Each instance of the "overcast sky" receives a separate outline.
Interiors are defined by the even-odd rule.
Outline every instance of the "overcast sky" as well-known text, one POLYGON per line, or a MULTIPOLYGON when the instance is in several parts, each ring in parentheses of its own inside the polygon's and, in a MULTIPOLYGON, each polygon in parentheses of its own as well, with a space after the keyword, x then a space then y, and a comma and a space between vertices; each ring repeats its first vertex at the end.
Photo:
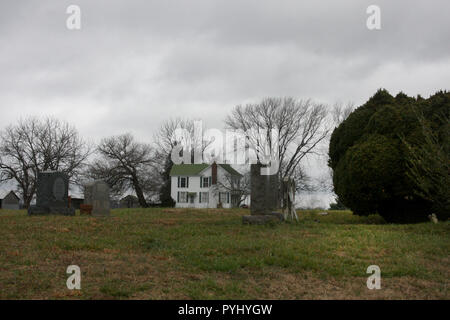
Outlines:
POLYGON ((450 89, 450 0, 415 1, 315 0, 223 0, 167 0, 117 1, 109 0, 33 1, 13 0, 0 2, 0 128, 28 115, 51 115, 72 122, 85 137, 95 142, 105 136, 127 132, 133 133, 142 141, 148 141, 163 120, 175 116, 199 118, 209 127, 222 128, 224 118, 236 104, 257 101, 266 96, 295 96, 332 104, 337 101, 353 101, 358 105, 366 101, 381 86, 395 94, 401 90, 408 94, 428 96, 440 89, 450 89), (70 30, 66 28, 67 6, 75 4, 81 8, 81 30, 70 30), (371 3, 381 7, 381 30, 368 30, 366 9, 371 3))

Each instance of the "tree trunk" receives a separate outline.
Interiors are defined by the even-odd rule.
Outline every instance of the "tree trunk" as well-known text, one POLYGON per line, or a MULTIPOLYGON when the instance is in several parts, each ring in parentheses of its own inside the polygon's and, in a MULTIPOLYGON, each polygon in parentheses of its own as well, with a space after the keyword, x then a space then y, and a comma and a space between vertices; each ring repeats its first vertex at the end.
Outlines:
POLYGON ((24 201, 24 208, 27 209, 29 208, 33 197, 33 195, 25 195, 25 193, 23 193, 24 195, 23 199, 24 201))
POLYGON ((136 195, 138 198, 139 203, 141 207, 146 208, 148 207, 148 205, 146 201, 141 187, 140 186, 138 179, 134 175, 133 180, 133 184, 136 194, 136 195))
POLYGON ((35 183, 33 187, 26 188, 24 187, 22 188, 23 196, 24 206, 27 210, 30 207, 31 203, 36 192, 36 184, 38 183, 35 183))

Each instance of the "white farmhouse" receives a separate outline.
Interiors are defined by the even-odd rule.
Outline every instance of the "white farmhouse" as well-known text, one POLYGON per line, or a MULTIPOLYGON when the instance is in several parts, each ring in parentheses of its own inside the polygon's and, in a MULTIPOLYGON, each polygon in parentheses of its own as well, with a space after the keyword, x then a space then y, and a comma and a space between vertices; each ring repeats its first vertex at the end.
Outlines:
POLYGON ((242 175, 234 169, 228 164, 214 164, 187 164, 173 165, 170 173, 171 179, 171 196, 176 203, 175 207, 184 208, 216 208, 221 205, 224 209, 234 207, 238 204, 239 200, 233 193, 229 187, 231 178, 238 185, 242 175))

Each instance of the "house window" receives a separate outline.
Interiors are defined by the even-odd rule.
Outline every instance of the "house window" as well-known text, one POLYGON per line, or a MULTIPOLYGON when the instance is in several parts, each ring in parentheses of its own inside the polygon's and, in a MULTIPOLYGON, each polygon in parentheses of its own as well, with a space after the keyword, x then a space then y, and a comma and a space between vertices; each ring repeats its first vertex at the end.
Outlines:
POLYGON ((188 188, 189 186, 189 177, 178 177, 178 188, 188 188))
POLYGON ((200 177, 200 187, 203 188, 207 188, 211 186, 211 178, 213 177, 200 177))
POLYGON ((177 199, 179 203, 187 203, 188 201, 187 192, 178 192, 178 199, 177 199))
POLYGON ((219 195, 219 202, 222 203, 230 203, 230 196, 229 192, 220 192, 219 195))
POLYGON ((199 202, 202 203, 209 203, 209 193, 207 192, 200 192, 199 195, 199 202))

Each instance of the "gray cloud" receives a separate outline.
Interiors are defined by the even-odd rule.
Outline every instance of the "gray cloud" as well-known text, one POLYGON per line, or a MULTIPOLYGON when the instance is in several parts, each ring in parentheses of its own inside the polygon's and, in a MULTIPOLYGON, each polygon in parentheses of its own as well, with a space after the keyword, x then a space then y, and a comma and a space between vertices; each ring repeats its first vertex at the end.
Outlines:
POLYGON ((210 122, 214 126, 221 126, 223 117, 235 104, 258 99, 270 95, 289 95, 314 98, 325 102, 352 100, 362 104, 378 87, 385 87, 394 92, 403 90, 410 94, 430 94, 449 83, 450 28, 447 17, 450 7, 448 1, 421 2, 412 4, 408 1, 378 1, 382 11, 382 31, 368 31, 365 25, 367 16, 365 11, 371 1, 204 1, 84 1, 76 1, 82 10, 82 31, 70 31, 65 28, 66 7, 74 1, 17 1, 1 4, 0 19, 2 49, 0 53, 0 91, 2 114, 1 125, 28 114, 51 114, 77 122, 81 130, 94 137, 131 130, 148 140, 152 131, 163 119, 174 115, 200 117, 210 122))
POLYGON ((73 122, 86 137, 96 141, 105 135, 133 132, 143 141, 150 140, 154 131, 164 119, 174 116, 201 118, 211 127, 222 127, 224 116, 237 104, 258 100, 266 96, 292 95, 301 98, 311 98, 328 103, 351 100, 359 104, 364 102, 381 86, 395 93, 401 90, 411 95, 420 94, 427 96, 440 89, 447 89, 450 82, 450 1, 444 0, 414 2, 381 0, 375 3, 381 7, 382 30, 370 32, 366 27, 366 8, 373 2, 365 0, 330 1, 266 0, 196 0, 114 1, 110 0, 44 1, 3 1, 0 5, 0 128, 27 115, 52 115, 73 122), (82 9, 82 31, 66 30, 66 7, 77 3, 82 9))

